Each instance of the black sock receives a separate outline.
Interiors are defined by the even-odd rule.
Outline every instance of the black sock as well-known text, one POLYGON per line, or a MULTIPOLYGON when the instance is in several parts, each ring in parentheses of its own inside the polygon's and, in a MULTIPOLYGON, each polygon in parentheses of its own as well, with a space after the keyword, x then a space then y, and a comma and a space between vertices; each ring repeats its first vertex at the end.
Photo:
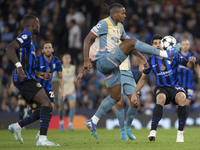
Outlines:
POLYGON ((41 106, 40 112, 41 110, 40 115, 40 135, 47 135, 47 131, 48 129, 51 116, 50 114, 51 112, 51 108, 46 106, 41 106))
POLYGON ((35 110, 32 114, 29 114, 31 115, 25 118, 19 122, 18 122, 21 127, 23 127, 33 122, 34 122, 40 118, 40 109, 35 110))
POLYGON ((178 106, 178 111, 179 125, 178 130, 183 131, 185 124, 187 116, 187 107, 185 106, 178 106))
POLYGON ((24 105, 20 105, 19 108, 19 114, 18 112, 20 120, 22 120, 24 115, 24 110, 25 106, 24 105))
POLYGON ((155 108, 154 108, 152 120, 151 126, 151 130, 156 130, 159 122, 161 120, 163 113, 163 106, 159 105, 161 104, 156 104, 155 108))

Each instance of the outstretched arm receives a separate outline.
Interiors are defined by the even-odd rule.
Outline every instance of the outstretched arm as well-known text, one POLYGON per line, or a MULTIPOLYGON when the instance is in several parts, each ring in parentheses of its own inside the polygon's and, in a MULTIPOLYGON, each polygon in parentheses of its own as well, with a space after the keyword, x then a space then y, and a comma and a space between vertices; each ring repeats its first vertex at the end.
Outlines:
POLYGON ((138 99, 137 93, 141 90, 145 83, 147 79, 148 75, 143 73, 139 81, 138 82, 134 91, 131 98, 131 102, 134 103, 138 101, 139 101, 139 97, 138 99))
POLYGON ((86 37, 84 41, 84 47, 83 45, 84 50, 83 48, 84 58, 84 66, 83 67, 87 70, 89 71, 92 67, 91 60, 90 62, 89 55, 89 50, 91 45, 91 41, 95 39, 97 37, 91 30, 88 35, 86 37))
POLYGON ((81 80, 83 76, 83 74, 86 69, 84 68, 82 68, 80 72, 79 72, 75 81, 77 83, 79 83, 81 80))
POLYGON ((137 58, 137 59, 140 63, 144 65, 145 68, 143 69, 148 69, 149 67, 148 63, 145 58, 141 53, 137 51, 133 51, 133 53, 137 58))

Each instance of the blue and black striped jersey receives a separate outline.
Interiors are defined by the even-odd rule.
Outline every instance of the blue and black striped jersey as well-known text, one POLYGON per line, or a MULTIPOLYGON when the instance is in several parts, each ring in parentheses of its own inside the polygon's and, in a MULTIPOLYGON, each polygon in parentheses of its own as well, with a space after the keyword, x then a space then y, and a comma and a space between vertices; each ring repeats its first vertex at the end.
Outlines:
MULTIPOLYGON (((57 71, 62 71, 62 65, 60 60, 55 56, 53 56, 51 62, 49 62, 45 59, 44 55, 41 55, 37 57, 36 65, 35 67, 35 71, 42 72, 51 73, 53 77, 53 72, 55 71, 59 72, 57 71)), ((50 80, 44 80, 36 76, 37 81, 42 85, 42 87, 48 90, 52 90, 53 88, 51 84, 52 77, 50 80)))
MULTIPOLYGON (((35 62, 35 48, 33 44, 32 37, 32 33, 26 30, 24 30, 16 39, 15 41, 20 45, 20 47, 16 52, 18 58, 22 65, 24 71, 28 79, 35 79, 35 74, 34 70, 35 62)), ((14 77, 14 82, 18 82, 19 80, 17 78, 17 72, 15 68, 14 77)))
POLYGON ((185 66, 187 65, 187 60, 184 59, 181 55, 177 54, 173 60, 171 61, 168 60, 163 58, 163 59, 158 58, 157 56, 153 56, 151 57, 147 60, 149 64, 149 68, 143 71, 143 73, 148 74, 149 74, 151 70, 151 68, 156 76, 156 87, 159 86, 177 87, 178 88, 180 86, 178 78, 178 68, 179 64, 181 64, 185 66))
MULTIPOLYGON (((178 69, 178 78, 180 82, 180 85, 185 89, 193 89, 194 87, 193 88, 194 84, 193 76, 194 74, 194 70, 188 68, 182 65, 180 65, 178 69)), ((198 60, 196 55, 190 52, 189 52, 187 56, 184 56, 181 52, 180 50, 179 54, 182 55, 185 59, 189 61, 189 58, 193 56, 194 57, 196 57, 196 60, 198 60)), ((195 62, 198 63, 197 61, 195 62)))

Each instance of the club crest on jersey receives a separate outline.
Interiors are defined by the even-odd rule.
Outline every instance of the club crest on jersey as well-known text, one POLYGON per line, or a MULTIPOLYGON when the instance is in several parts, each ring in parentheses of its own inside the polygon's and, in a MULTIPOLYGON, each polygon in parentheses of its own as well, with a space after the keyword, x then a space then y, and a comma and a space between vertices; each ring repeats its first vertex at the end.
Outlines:
POLYGON ((162 69, 164 71, 166 68, 165 64, 164 66, 163 64, 161 67, 161 71, 162 69))
POLYGON ((35 103, 33 103, 32 106, 33 109, 37 108, 37 104, 35 103))
POLYGON ((47 72, 50 73, 51 69, 49 68, 51 67, 47 68, 47 72))
POLYGON ((115 52, 114 48, 111 52, 111 54, 114 54, 115 52))
POLYGON ((160 90, 159 88, 156 92, 157 95, 160 91, 160 90))
POLYGON ((37 87, 41 87, 43 86, 39 83, 37 83, 36 85, 37 87))

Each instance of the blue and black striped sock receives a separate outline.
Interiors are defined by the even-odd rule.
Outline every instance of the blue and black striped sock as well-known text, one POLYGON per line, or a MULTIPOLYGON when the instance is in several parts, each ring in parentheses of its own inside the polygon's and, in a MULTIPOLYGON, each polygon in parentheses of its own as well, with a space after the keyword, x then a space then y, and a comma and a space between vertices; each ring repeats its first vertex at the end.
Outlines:
POLYGON ((159 122, 161 120, 163 113, 163 106, 159 105, 161 104, 156 104, 155 108, 154 108, 152 120, 151 126, 151 130, 156 130, 159 122))
POLYGON ((40 111, 40 135, 47 135, 47 129, 48 131, 49 124, 51 117, 50 112, 51 114, 51 108, 46 106, 41 106, 40 111))
POLYGON ((178 129, 179 131, 183 131, 185 124, 187 116, 187 107, 185 106, 178 106, 178 111, 179 125, 178 129))
POLYGON ((21 127, 23 127, 27 125, 32 123, 33 122, 34 122, 40 118, 40 109, 35 110, 32 114, 31 114, 27 117, 22 120, 23 121, 18 122, 21 127))

